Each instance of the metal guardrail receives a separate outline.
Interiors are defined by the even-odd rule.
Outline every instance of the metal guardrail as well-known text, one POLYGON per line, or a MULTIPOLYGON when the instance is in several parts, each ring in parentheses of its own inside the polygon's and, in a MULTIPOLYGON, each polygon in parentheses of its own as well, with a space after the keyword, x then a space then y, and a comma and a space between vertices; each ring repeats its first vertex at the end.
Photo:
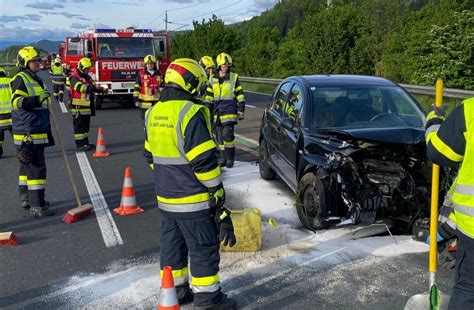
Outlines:
MULTIPOLYGON (((411 93, 416 94, 424 95, 435 96, 435 87, 423 86, 414 85, 406 84, 398 84, 403 87, 411 93)), ((448 88, 443 88, 443 95, 446 97, 463 99, 467 98, 474 97, 474 91, 448 88)), ((240 81, 245 82, 265 84, 278 85, 283 79, 260 78, 239 76, 240 81)))

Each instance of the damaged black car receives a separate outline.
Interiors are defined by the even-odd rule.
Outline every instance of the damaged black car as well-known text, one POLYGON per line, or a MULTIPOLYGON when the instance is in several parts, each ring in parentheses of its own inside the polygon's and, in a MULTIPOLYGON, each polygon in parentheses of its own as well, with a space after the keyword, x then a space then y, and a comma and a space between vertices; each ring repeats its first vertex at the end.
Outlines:
POLYGON ((297 213, 304 227, 313 230, 325 228, 333 224, 373 223, 381 219, 390 219, 397 222, 408 234, 417 219, 429 216, 429 195, 431 183, 431 165, 426 158, 425 133, 425 113, 416 99, 400 86, 386 79, 366 76, 336 75, 298 76, 285 79, 276 89, 263 115, 260 131, 259 148, 259 166, 261 177, 268 180, 280 177, 296 194, 297 213))

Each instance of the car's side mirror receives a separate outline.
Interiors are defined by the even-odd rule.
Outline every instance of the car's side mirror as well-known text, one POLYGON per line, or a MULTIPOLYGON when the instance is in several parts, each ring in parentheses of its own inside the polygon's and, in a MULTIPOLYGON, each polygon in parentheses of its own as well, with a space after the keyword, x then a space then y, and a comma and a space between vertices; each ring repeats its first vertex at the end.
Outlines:
POLYGON ((289 117, 287 117, 282 119, 280 124, 281 126, 282 127, 288 130, 290 130, 294 128, 295 124, 293 119, 289 117))

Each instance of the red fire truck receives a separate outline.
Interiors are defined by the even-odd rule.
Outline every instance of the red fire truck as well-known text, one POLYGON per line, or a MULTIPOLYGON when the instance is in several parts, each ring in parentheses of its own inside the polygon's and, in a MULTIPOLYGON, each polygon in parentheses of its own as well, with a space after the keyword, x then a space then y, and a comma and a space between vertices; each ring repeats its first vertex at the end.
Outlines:
POLYGON ((65 43, 59 46, 59 53, 65 64, 70 66, 71 70, 75 70, 78 62, 82 57, 89 57, 95 62, 90 74, 97 84, 107 89, 108 93, 96 96, 96 109, 102 109, 103 99, 115 97, 114 102, 128 104, 131 100, 119 101, 117 96, 132 98, 134 82, 138 71, 143 68, 143 57, 149 54, 154 54, 158 59, 160 71, 163 75, 170 62, 169 43, 169 35, 165 32, 154 32, 149 29, 138 29, 129 28, 125 29, 93 29, 82 32, 76 37, 67 37, 65 43))

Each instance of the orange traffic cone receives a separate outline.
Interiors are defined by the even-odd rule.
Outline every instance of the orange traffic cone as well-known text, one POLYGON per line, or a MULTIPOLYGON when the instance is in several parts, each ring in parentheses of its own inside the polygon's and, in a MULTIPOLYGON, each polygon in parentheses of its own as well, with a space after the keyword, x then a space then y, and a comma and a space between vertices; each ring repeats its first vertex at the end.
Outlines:
POLYGON ((93 154, 93 157, 107 157, 111 154, 110 153, 106 151, 105 142, 104 138, 103 137, 103 130, 104 129, 100 128, 98 130, 98 136, 96 146, 96 150, 93 154))
POLYGON ((163 274, 160 293, 160 299, 158 307, 158 310, 179 310, 180 308, 178 301, 177 295, 172 274, 172 267, 166 265, 163 269, 163 274))
POLYGON ((129 215, 143 212, 144 210, 139 207, 136 203, 135 191, 133 185, 131 168, 126 166, 123 186, 120 206, 112 211, 120 215, 129 215))

